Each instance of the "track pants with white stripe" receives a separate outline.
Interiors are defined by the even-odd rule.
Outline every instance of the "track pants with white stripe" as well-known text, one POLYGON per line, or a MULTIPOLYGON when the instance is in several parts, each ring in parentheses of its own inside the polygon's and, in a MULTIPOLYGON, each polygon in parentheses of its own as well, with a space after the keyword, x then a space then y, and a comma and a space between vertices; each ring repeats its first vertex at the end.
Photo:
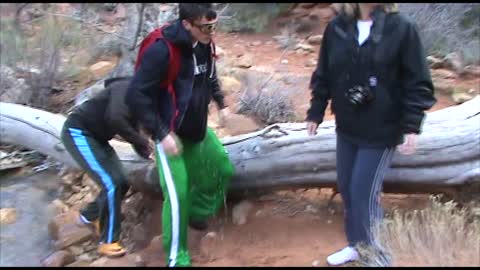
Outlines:
POLYGON ((345 218, 344 223, 346 235, 350 246, 354 246, 360 244, 372 245, 378 247, 373 231, 374 227, 383 217, 383 210, 379 200, 385 173, 389 168, 395 148, 374 148, 361 146, 354 144, 341 135, 337 133, 337 148, 336 152, 337 166, 337 185, 341 194, 344 204, 345 218))
POLYGON ((67 150, 79 165, 102 189, 96 199, 80 211, 83 216, 91 222, 99 218, 101 231, 100 242, 109 243, 117 242, 120 236, 121 222, 121 203, 129 187, 127 181, 126 175, 119 159, 113 148, 106 142, 99 142, 86 131, 77 124, 73 124, 67 119, 61 133, 61 139, 67 150))
POLYGON ((182 154, 177 156, 166 155, 160 143, 156 143, 156 161, 164 200, 162 214, 162 222, 163 244, 168 266, 191 266, 191 260, 187 245, 187 234, 189 219, 204 220, 216 214, 223 204, 228 185, 235 169, 229 159, 226 151, 212 129, 208 128, 205 139, 199 143, 192 143, 182 139, 183 150, 182 154))

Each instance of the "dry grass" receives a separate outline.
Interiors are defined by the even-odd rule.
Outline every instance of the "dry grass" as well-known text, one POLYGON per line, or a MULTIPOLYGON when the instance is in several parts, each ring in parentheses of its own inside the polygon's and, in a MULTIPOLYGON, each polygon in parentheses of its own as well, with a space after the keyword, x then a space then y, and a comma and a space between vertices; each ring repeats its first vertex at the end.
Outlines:
POLYGON ((292 122, 295 118, 295 114, 292 103, 287 96, 275 93, 267 93, 260 91, 257 93, 247 93, 239 102, 237 112, 241 114, 252 116, 262 123, 269 125, 270 124, 281 122, 292 122))
MULTIPOLYGON (((376 230, 380 246, 389 252, 393 266, 476 266, 480 266, 480 218, 476 212, 478 207, 468 206, 461 208, 453 201, 441 203, 439 197, 431 196, 431 206, 424 209, 405 212, 394 210, 391 218, 386 219, 376 230)), ((361 264, 371 266, 383 266, 382 256, 376 256, 372 250, 362 247, 359 252, 369 259, 362 260, 361 264)))
POLYGON ((401 12, 412 18, 419 27, 422 42, 429 54, 434 54, 442 57, 451 52, 457 52, 461 54, 466 64, 479 63, 480 59, 480 32, 479 23, 480 5, 477 3, 401 3, 399 6, 401 12))

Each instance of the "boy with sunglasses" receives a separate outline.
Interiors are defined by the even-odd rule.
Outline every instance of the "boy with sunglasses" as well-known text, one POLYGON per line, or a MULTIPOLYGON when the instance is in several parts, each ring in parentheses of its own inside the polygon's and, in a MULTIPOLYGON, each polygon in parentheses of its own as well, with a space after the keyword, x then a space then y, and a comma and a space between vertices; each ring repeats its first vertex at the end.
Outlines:
POLYGON ((162 29, 162 37, 145 49, 129 87, 125 102, 156 142, 156 162, 163 194, 162 229, 163 244, 168 266, 191 266, 191 260, 188 250, 187 234, 188 224, 195 229, 207 229, 207 219, 217 213, 223 203, 228 184, 235 170, 223 146, 211 129, 207 127, 208 107, 209 102, 213 98, 221 111, 225 108, 215 69, 214 46, 212 39, 216 26, 217 16, 210 4, 194 3, 179 3, 179 19, 162 29), (176 59, 175 65, 170 65, 172 58, 176 59), (172 73, 176 74, 172 81, 172 73))

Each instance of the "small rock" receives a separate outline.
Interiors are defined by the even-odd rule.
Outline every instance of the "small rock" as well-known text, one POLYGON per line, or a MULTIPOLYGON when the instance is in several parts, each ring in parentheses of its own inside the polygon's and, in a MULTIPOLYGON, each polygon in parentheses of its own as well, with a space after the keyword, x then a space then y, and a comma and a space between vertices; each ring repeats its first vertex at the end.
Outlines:
POLYGON ((444 62, 440 59, 436 58, 438 57, 433 56, 429 55, 431 56, 427 56, 426 61, 427 59, 427 62, 430 67, 430 68, 435 69, 442 68, 444 66, 444 62))
POLYGON ((148 238, 148 234, 145 228, 144 224, 137 224, 132 228, 130 239, 137 245, 143 246, 144 245, 148 245, 148 242, 151 240, 148 238))
POLYGON ((290 62, 286 59, 282 59, 281 62, 283 64, 287 64, 290 62))
POLYGON ((318 260, 316 260, 312 262, 312 266, 314 267, 317 267, 321 265, 321 262, 318 260))
POLYGON ((88 186, 92 188, 93 189, 97 188, 97 189, 99 188, 98 184, 91 179, 87 174, 84 174, 82 180, 82 185, 84 186, 88 186))
POLYGON ((327 222, 327 224, 331 224, 332 222, 332 220, 328 219, 327 222))
POLYGON ((48 206, 53 209, 56 214, 62 214, 68 212, 69 208, 64 202, 59 199, 56 199, 48 206))
POLYGON ((480 76, 480 66, 475 66, 469 65, 464 68, 462 74, 461 72, 462 77, 471 78, 479 78, 480 76))
POLYGON ((310 36, 307 40, 307 42, 311 45, 321 45, 323 39, 323 35, 313 35, 315 36, 310 36))
POLYGON ((449 70, 443 69, 434 69, 436 70, 432 70, 432 77, 437 77, 445 79, 454 79, 458 77, 458 75, 454 72, 449 70))
POLYGON ((232 77, 228 76, 221 76, 219 77, 222 88, 222 90, 226 92, 227 93, 234 93, 240 91, 242 87, 242 84, 236 79, 232 77))
POLYGON ((305 212, 314 213, 318 213, 318 209, 317 209, 311 205, 307 205, 305 209, 305 212))
POLYGON ((135 266, 138 267, 144 267, 146 266, 146 262, 145 261, 142 257, 143 256, 137 255, 136 255, 134 259, 135 266))
POLYGON ((264 42, 260 41, 255 41, 250 44, 253 46, 259 46, 264 42))
POLYGON ((66 186, 71 186, 73 184, 73 180, 71 174, 69 174, 65 175, 65 176, 61 178, 61 183, 66 186))
POLYGON ((245 224, 247 220, 248 214, 253 205, 252 203, 246 200, 243 200, 243 201, 234 206, 232 210, 232 220, 233 224, 240 225, 241 225, 245 224))
POLYGON ((476 207, 472 209, 472 214, 475 216, 480 217, 480 207, 476 207))
POLYGON ((0 208, 0 224, 3 225, 15 223, 17 218, 16 209, 14 208, 0 208))
POLYGON ((92 256, 90 254, 86 253, 83 253, 85 254, 80 254, 82 255, 78 256, 78 259, 83 261, 92 262, 93 260, 92 256))
POLYGON ((201 238, 199 246, 200 254, 204 257, 211 260, 211 256, 215 255, 211 252, 218 244, 218 237, 215 236, 218 235, 214 232, 210 232, 205 235, 205 236, 201 238))
POLYGON ((86 247, 92 244, 92 241, 87 241, 81 244, 82 247, 86 247))
POLYGON ((84 249, 81 247, 74 245, 75 246, 71 246, 66 249, 73 254, 73 255, 78 256, 84 253, 84 249))
POLYGON ((301 194, 305 192, 307 190, 305 188, 302 188, 298 189, 295 191, 297 194, 301 194))
POLYGON ((61 180, 62 184, 69 186, 73 184, 77 183, 82 179, 83 175, 83 173, 81 172, 76 173, 74 172, 70 172, 72 173, 68 173, 63 176, 62 176, 61 180))
POLYGON ((311 189, 307 189, 301 196, 311 201, 318 199, 318 196, 319 198, 321 192, 320 189, 316 188, 309 188, 311 189))
POLYGON ((317 65, 317 60, 312 59, 308 59, 305 64, 306 67, 316 67, 317 65))
POLYGON ((253 66, 253 61, 254 61, 252 56, 250 55, 244 55, 238 58, 237 57, 237 62, 235 64, 236 67, 245 68, 249 68, 253 66))
POLYGON ((313 46, 306 44, 298 44, 295 49, 296 50, 301 50, 309 52, 314 52, 315 50, 313 46))
POLYGON ((106 257, 102 257, 94 261, 90 264, 90 266, 97 267, 104 267, 108 262, 110 260, 106 257))
POLYGON ((66 267, 86 267, 90 266, 90 262, 85 261, 81 260, 77 261, 76 261, 70 264, 66 265, 66 267))
POLYGON ((60 250, 73 245, 82 243, 88 240, 92 237, 92 231, 86 227, 81 227, 75 224, 68 224, 63 226, 62 226, 58 233, 58 240, 54 243, 56 250, 60 250))
POLYGON ((81 190, 82 192, 82 188, 81 186, 73 185, 75 186, 71 186, 71 190, 76 193, 80 192, 81 190))
POLYGON ((204 236, 207 237, 213 238, 217 236, 216 232, 211 231, 213 232, 209 232, 204 236))
POLYGON ((450 53, 442 60, 444 61, 447 68, 451 68, 452 69, 456 72, 458 73, 462 73, 463 69, 463 62, 461 57, 458 53, 452 52, 454 53, 450 53))
POLYGON ((306 55, 310 54, 311 52, 303 50, 299 50, 301 49, 297 50, 296 49, 295 53, 301 55, 305 56, 306 55))
POLYGON ((109 73, 115 66, 115 64, 111 62, 105 61, 101 61, 89 67, 89 70, 93 75, 95 79, 95 80, 99 80, 109 73))
POLYGON ((64 250, 59 251, 55 252, 42 261, 42 265, 48 267, 61 267, 71 263, 75 260, 74 256, 69 252, 64 250))
POLYGON ((86 252, 90 252, 97 249, 97 244, 91 243, 90 244, 84 247, 84 251, 86 252))
POLYGON ((88 192, 82 191, 84 195, 85 194, 83 198, 81 199, 85 202, 88 203, 94 201, 95 199, 94 194, 93 196, 92 192, 88 191, 88 192))

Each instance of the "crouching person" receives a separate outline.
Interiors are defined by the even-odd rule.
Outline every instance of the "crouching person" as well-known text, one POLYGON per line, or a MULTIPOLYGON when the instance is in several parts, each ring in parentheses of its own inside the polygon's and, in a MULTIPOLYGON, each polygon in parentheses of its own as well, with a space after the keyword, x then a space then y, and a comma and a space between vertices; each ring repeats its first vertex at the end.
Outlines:
POLYGON ((100 254, 111 257, 122 256, 127 252, 120 243, 121 219, 121 204, 125 194, 128 190, 127 176, 117 155, 109 142, 115 135, 119 135, 132 145, 137 154, 148 159, 153 150, 147 137, 142 136, 138 128, 137 121, 132 118, 124 101, 129 82, 129 78, 117 78, 106 81, 104 90, 91 99, 85 102, 70 114, 64 124, 61 134, 61 139, 67 150, 82 169, 101 187, 101 191, 96 199, 80 211, 79 224, 88 226, 94 230, 100 239, 98 250, 100 254))

